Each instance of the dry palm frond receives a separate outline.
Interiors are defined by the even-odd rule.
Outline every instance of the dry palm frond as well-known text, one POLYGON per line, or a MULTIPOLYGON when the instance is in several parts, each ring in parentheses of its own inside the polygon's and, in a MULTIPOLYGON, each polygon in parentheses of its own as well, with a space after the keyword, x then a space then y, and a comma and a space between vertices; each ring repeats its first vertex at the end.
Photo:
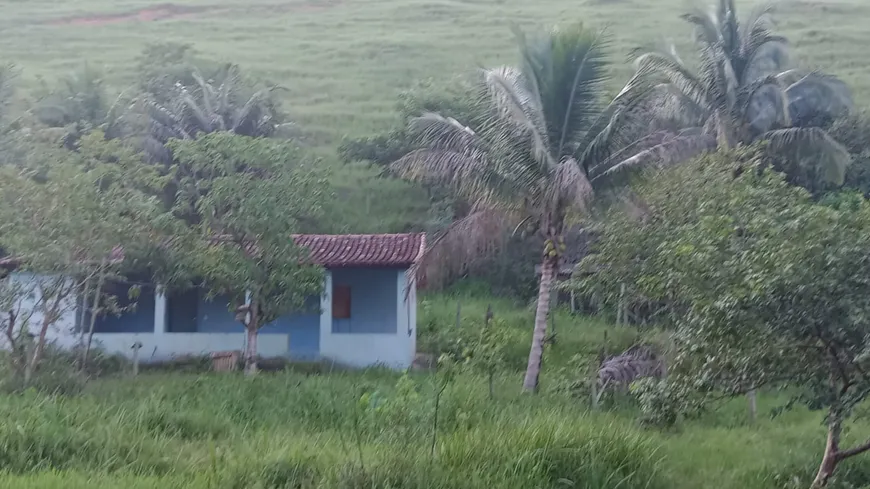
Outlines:
MULTIPOLYGON (((608 159, 592 170, 590 181, 594 184, 600 180, 605 180, 627 170, 643 166, 666 166, 679 163, 715 147, 715 141, 710 137, 700 133, 694 127, 676 134, 662 132, 648 136, 626 150, 630 157, 618 159, 614 158, 608 159)), ((620 152, 619 157, 624 155, 620 152)))
POLYGON ((791 153, 794 160, 798 161, 800 165, 814 165, 818 168, 822 180, 842 186, 847 168, 852 161, 852 157, 847 148, 838 142, 823 129, 816 127, 807 128, 789 128, 770 131, 762 135, 761 139, 768 141, 768 149, 776 154, 787 154, 791 153))
POLYGON ((552 178, 552 182, 549 192, 550 194, 549 199, 561 199, 566 202, 570 206, 582 212, 586 210, 589 203, 593 198, 594 191, 585 171, 583 170, 578 162, 572 158, 566 158, 556 169, 552 178))
POLYGON ((491 209, 476 209, 467 216, 455 222, 433 240, 430 246, 423 253, 415 266, 417 275, 425 277, 425 283, 429 286, 439 286, 466 273, 470 268, 491 256, 503 246, 509 232, 518 221, 511 212, 491 209))
POLYGON ((602 362, 598 374, 598 384, 603 387, 614 387, 619 386, 626 387, 636 380, 647 377, 662 378, 666 375, 666 366, 664 361, 650 345, 635 345, 619 355, 610 357, 602 362))

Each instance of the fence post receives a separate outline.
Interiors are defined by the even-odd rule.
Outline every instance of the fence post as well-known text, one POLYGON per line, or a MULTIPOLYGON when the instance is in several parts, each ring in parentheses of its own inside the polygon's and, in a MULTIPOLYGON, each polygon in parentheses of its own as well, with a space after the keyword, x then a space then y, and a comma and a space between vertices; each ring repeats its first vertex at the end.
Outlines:
POLYGON ((143 346, 141 342, 137 341, 131 346, 133 353, 133 376, 138 376, 139 370, 139 351, 143 346))

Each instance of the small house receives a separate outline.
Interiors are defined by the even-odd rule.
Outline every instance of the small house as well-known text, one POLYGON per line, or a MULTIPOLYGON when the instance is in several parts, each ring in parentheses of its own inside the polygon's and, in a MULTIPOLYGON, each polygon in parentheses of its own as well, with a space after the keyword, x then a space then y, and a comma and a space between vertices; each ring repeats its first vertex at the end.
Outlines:
MULTIPOLYGON (((297 244, 308 249, 310 259, 325 268, 324 292, 321 297, 312 297, 306 310, 280 318, 261 328, 257 346, 260 357, 284 357, 296 360, 331 360, 344 365, 359 367, 382 365, 394 368, 410 367, 416 355, 416 286, 413 266, 420 258, 425 248, 424 234, 383 234, 378 235, 298 235, 293 237, 297 244)), ((142 345, 138 356, 144 361, 159 361, 187 355, 202 355, 222 351, 244 350, 246 338, 243 326, 230 311, 226 297, 208 298, 204 290, 192 289, 181 292, 166 291, 157 284, 141 286, 135 306, 119 316, 99 317, 94 324, 94 341, 107 352, 131 355, 132 344, 142 345)), ((80 342, 84 331, 80 304, 66 310, 51 338, 61 347, 72 347, 80 342)), ((130 285, 118 283, 109 292, 125 307, 130 285)), ((24 283, 47 278, 21 272, 12 272, 9 279, 24 283)))

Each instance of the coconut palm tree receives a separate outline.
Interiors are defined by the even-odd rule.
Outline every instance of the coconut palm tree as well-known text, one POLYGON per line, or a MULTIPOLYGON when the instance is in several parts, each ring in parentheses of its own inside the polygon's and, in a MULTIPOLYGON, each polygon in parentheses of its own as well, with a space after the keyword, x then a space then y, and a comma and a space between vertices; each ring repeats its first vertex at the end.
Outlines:
POLYGON ((575 25, 530 39, 517 31, 520 65, 481 70, 469 120, 460 122, 446 114, 427 113, 410 121, 412 131, 419 136, 419 147, 391 165, 400 176, 420 181, 446 183, 472 205, 469 213, 438 238, 427 256, 447 255, 461 267, 490 249, 507 230, 531 227, 544 237, 533 339, 523 387, 531 392, 537 388, 546 336, 551 291, 556 267, 564 247, 562 236, 566 221, 587 209, 597 191, 601 191, 619 182, 614 176, 635 165, 673 162, 706 148, 711 143, 693 135, 656 133, 635 142, 624 135, 636 133, 634 94, 622 93, 609 103, 602 99, 607 80, 606 39, 600 34, 575 25))
POLYGON ((850 159, 847 151, 819 126, 848 113, 853 106, 850 90, 843 82, 829 75, 787 68, 789 59, 786 39, 773 33, 769 6, 757 8, 744 22, 738 22, 733 0, 719 0, 709 11, 694 11, 682 17, 694 26, 698 58, 697 71, 690 69, 673 49, 647 52, 636 58, 636 76, 629 84, 629 89, 650 93, 659 118, 676 120, 684 127, 697 127, 700 134, 715 137, 720 149, 765 140, 770 154, 787 154, 795 160, 819 166, 821 178, 842 185, 845 169, 850 159))
POLYGON ((271 96, 273 88, 266 88, 252 92, 244 84, 241 72, 236 65, 227 65, 217 77, 218 81, 205 79, 196 69, 191 75, 196 82, 191 88, 177 83, 172 94, 151 97, 146 103, 149 120, 149 128, 145 143, 145 153, 153 162, 170 163, 173 157, 165 145, 170 139, 195 139, 198 134, 225 131, 252 137, 272 135, 282 121, 275 102, 271 96), (169 101, 161 104, 162 98, 169 101))
POLYGON ((129 122, 131 115, 128 110, 132 102, 124 92, 113 99, 107 92, 103 80, 103 73, 85 63, 82 67, 68 76, 61 78, 54 87, 44 86, 44 90, 30 111, 40 123, 57 131, 64 146, 70 149, 75 149, 80 139, 86 134, 96 129, 100 129, 107 139, 123 138, 130 135, 131 129, 129 122))

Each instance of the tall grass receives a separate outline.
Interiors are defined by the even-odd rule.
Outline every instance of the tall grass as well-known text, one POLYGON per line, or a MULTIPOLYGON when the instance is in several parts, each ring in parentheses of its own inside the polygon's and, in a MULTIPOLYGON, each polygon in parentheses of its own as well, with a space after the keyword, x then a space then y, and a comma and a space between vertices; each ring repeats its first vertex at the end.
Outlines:
MULTIPOLYGON (((806 487, 819 458, 823 437, 820 415, 800 410, 750 425, 744 421, 745 405, 740 399, 668 433, 641 429, 634 420, 632 406, 615 411, 590 411, 586 401, 549 388, 536 397, 519 394, 522 369, 508 366, 496 378, 496 397, 490 401, 485 380, 471 373, 462 373, 449 385, 440 404, 436 450, 431 452, 435 382, 430 373, 401 374, 387 371, 301 373, 288 371, 247 379, 235 374, 148 373, 137 378, 106 379, 90 383, 75 396, 51 396, 33 391, 0 399, 0 487, 53 489, 166 488, 238 489, 491 488, 694 488, 707 487, 745 489, 806 487)), ((563 374, 573 353, 597 355, 606 325, 557 313, 563 327, 546 360, 544 380, 563 374)), ((489 302, 467 295, 427 298, 428 309, 420 320, 455 329, 457 297, 461 300, 460 328, 485 311, 489 302)), ((492 307, 517 334, 517 352, 526 348, 532 318, 527 308, 506 302, 493 302, 492 307)), ((860 457, 844 466, 839 487, 858 487, 870 479, 870 465, 860 457)), ((634 340, 639 333, 628 329, 607 335, 613 342, 634 340)), ((767 395, 760 404, 762 414, 781 403, 782 399, 767 395)), ((857 440, 870 432, 869 425, 861 421, 848 436, 857 440)))

